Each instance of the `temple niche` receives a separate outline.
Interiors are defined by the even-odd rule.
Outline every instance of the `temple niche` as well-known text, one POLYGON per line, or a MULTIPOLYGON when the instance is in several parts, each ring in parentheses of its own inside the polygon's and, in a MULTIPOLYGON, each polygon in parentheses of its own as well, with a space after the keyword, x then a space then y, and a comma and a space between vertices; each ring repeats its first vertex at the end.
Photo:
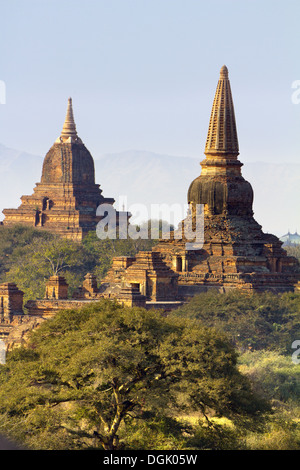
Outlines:
MULTIPOLYGON (((237 288, 249 291, 271 290, 276 292, 291 291, 295 289, 300 278, 299 263, 295 258, 288 256, 282 247, 282 243, 276 236, 264 233, 261 227, 254 218, 253 209, 253 190, 250 183, 243 178, 241 171, 242 163, 238 160, 239 148, 234 109, 227 66, 222 66, 213 103, 204 154, 206 158, 201 163, 201 174, 193 180, 188 190, 189 213, 187 217, 171 235, 170 239, 162 239, 152 250, 160 255, 160 265, 165 264, 176 277, 172 282, 177 284, 176 289, 167 288, 164 295, 165 300, 178 299, 186 299, 198 293, 212 288, 223 292, 228 289, 237 288), (196 216, 200 207, 202 211, 203 240, 193 247, 192 240, 185 237, 181 227, 189 223, 193 230, 197 227, 196 216)), ((146 275, 144 285, 140 280, 142 276, 140 257, 130 261, 130 266, 126 266, 126 259, 116 259, 107 278, 111 284, 117 284, 121 280, 130 284, 139 286, 149 301, 152 295, 150 280, 146 275)), ((156 290, 160 290, 159 278, 156 290)))
MULTIPOLYGON (((87 233, 96 229, 96 224, 104 217, 96 215, 97 207, 101 204, 108 204, 112 206, 116 200, 112 198, 105 198, 99 185, 95 183, 95 173, 93 157, 78 136, 74 119, 71 97, 69 98, 65 120, 61 134, 52 146, 44 158, 41 180, 36 186, 32 195, 21 197, 22 204, 16 209, 4 209, 3 212, 5 216, 3 224, 7 226, 17 224, 23 224, 32 226, 40 230, 45 230, 53 232, 63 237, 80 241, 87 233)), ((120 213, 116 211, 116 223, 118 223, 120 213)))

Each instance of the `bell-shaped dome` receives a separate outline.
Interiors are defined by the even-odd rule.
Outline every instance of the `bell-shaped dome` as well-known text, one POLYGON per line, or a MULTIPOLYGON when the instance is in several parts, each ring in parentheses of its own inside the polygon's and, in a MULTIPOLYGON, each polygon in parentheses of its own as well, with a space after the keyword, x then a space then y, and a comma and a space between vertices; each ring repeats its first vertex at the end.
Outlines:
POLYGON ((241 215, 249 216, 253 215, 252 205, 253 203, 253 190, 251 184, 245 180, 242 176, 238 177, 226 177, 212 178, 208 176, 200 176, 191 183, 188 192, 188 200, 189 204, 203 204, 207 205, 208 211, 211 215, 218 214, 241 215))
POLYGON ((205 149, 206 159, 201 162, 202 170, 201 175, 194 180, 191 184, 188 191, 188 204, 206 204, 209 214, 252 215, 253 191, 251 185, 245 180, 241 174, 241 168, 242 164, 237 158, 239 151, 238 142, 233 103, 228 75, 228 70, 226 66, 222 66, 220 75, 213 103, 205 149))
POLYGON ((46 155, 43 164, 41 183, 63 183, 86 184, 95 184, 95 174, 93 158, 77 134, 73 113, 71 97, 69 98, 66 116, 61 135, 52 146, 46 155))

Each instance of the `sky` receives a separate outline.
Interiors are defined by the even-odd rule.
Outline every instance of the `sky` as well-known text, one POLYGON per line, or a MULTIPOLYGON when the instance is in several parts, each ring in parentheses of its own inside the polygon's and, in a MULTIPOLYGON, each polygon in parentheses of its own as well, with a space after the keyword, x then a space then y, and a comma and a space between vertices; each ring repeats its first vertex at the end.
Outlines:
POLYGON ((167 155, 195 157, 202 160, 211 109, 220 69, 224 63, 228 67, 237 123, 241 161, 299 162, 300 148, 300 91, 295 100, 294 82, 300 89, 299 30, 300 0, 43 0, 0 0, 1 14, 0 43, 0 84, 5 85, 5 104, 0 104, 0 143, 12 148, 43 156, 60 134, 66 113, 67 99, 71 95, 78 133, 94 157, 132 149, 150 151, 167 155))

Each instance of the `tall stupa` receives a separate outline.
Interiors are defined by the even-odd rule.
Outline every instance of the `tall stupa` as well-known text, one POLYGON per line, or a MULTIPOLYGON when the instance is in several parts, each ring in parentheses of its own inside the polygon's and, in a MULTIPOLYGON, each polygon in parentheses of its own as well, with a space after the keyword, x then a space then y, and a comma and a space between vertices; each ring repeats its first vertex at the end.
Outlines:
POLYGON ((222 66, 213 103, 204 153, 206 158, 201 163, 201 174, 193 180, 188 190, 189 214, 169 238, 162 239, 152 249, 156 256, 156 263, 169 267, 172 277, 169 273, 170 284, 163 290, 162 278, 157 277, 155 283, 141 261, 141 256, 128 260, 115 259, 106 281, 112 284, 121 282, 137 287, 143 287, 142 293, 151 299, 151 292, 163 292, 160 296, 160 300, 165 296, 165 300, 186 299, 198 293, 212 289, 223 292, 230 289, 237 288, 246 291, 260 291, 269 290, 277 292, 292 291, 299 285, 300 275, 299 264, 296 258, 288 256, 282 246, 282 242, 274 235, 264 233, 260 224, 254 219, 253 208, 253 190, 251 184, 244 179, 241 172, 242 163, 238 160, 239 150, 237 130, 233 102, 227 66, 222 66), (186 237, 185 226, 190 227, 190 233, 186 237), (201 217, 199 227, 196 218, 201 217), (196 243, 192 242, 196 234, 196 243))
POLYGON ((95 183, 95 173, 93 157, 78 136, 74 118, 71 98, 69 98, 66 115, 61 133, 44 158, 41 180, 36 186, 32 195, 21 197, 22 204, 16 209, 3 209, 5 217, 3 225, 25 224, 56 233, 60 236, 80 241, 89 231, 94 231, 101 217, 96 215, 97 207, 103 203, 113 205, 115 201, 113 198, 104 198, 99 185, 95 183))
POLYGON ((254 218, 253 207, 253 190, 251 184, 243 178, 241 171, 242 163, 238 160, 239 148, 234 108, 227 66, 221 68, 213 103, 204 153, 206 158, 201 163, 201 174, 193 180, 188 190, 188 203, 190 207, 190 214, 196 214, 196 207, 203 207, 204 213, 203 247, 196 250, 186 249, 185 239, 162 240, 154 249, 163 255, 163 259, 179 273, 180 290, 183 294, 193 293, 211 287, 227 288, 238 287, 245 289, 286 291, 292 290, 300 278, 299 263, 295 258, 288 256, 282 246, 282 242, 274 235, 265 233, 254 218))

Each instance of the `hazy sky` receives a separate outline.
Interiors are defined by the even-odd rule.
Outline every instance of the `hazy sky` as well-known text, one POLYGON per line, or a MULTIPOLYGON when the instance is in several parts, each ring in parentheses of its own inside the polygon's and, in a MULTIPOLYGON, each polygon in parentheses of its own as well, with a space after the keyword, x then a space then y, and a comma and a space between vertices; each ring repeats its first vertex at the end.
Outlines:
POLYGON ((66 112, 67 98, 72 95, 78 133, 94 156, 131 149, 138 149, 173 155, 188 156, 202 159, 211 108, 221 66, 227 64, 236 114, 240 148, 240 158, 243 162, 260 160, 279 162, 299 162, 300 148, 300 104, 292 104, 292 83, 300 78, 300 0, 43 0, 0 0, 1 11, 0 46, 0 79, 6 84, 6 104, 0 104, 0 142, 10 147, 44 156, 60 133, 66 112))

